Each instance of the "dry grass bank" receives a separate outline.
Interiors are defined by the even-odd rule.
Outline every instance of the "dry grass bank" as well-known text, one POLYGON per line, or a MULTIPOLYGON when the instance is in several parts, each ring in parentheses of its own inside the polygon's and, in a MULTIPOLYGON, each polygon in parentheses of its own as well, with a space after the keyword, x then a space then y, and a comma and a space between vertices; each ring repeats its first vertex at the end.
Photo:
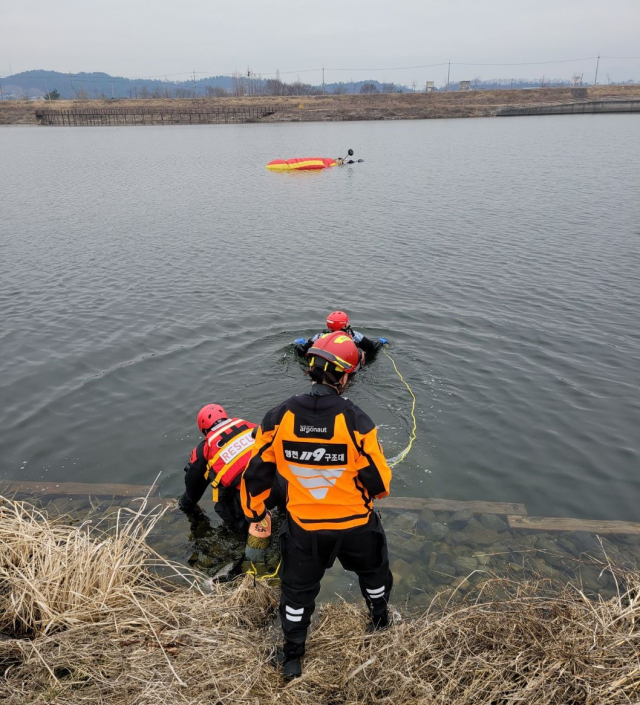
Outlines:
POLYGON ((379 703, 462 704, 608 705, 637 702, 640 695, 640 576, 619 576, 619 594, 610 601, 590 601, 577 587, 555 586, 545 581, 522 584, 492 579, 459 603, 442 596, 420 618, 408 619, 383 633, 366 635, 363 608, 343 603, 322 607, 310 638, 303 678, 286 685, 269 664, 278 629, 272 625, 278 590, 247 577, 232 585, 207 587, 198 574, 160 559, 144 542, 158 516, 122 512, 111 529, 52 521, 29 504, 0 500, 0 701, 9 705, 32 703, 186 704, 213 703, 324 705, 379 703))
POLYGON ((601 86, 575 89, 567 88, 549 88, 525 90, 496 90, 486 91, 353 95, 301 96, 295 97, 263 96, 230 97, 207 99, 135 99, 58 101, 47 103, 43 101, 0 101, 0 124, 36 124, 35 109, 44 107, 59 110, 113 108, 139 108, 189 111, 210 108, 235 108, 259 105, 273 106, 279 110, 273 115, 262 120, 266 122, 367 120, 390 119, 414 119, 491 116, 501 107, 519 105, 544 105, 582 100, 625 99, 640 98, 640 85, 623 86, 601 86))

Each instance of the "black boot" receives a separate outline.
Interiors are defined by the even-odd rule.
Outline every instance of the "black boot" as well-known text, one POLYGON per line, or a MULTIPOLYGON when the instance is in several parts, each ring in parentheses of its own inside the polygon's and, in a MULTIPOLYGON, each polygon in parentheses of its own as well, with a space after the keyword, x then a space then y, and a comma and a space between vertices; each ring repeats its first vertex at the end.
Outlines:
POLYGON ((274 659, 274 663, 275 667, 280 669, 285 680, 289 681, 301 676, 302 672, 301 656, 297 655, 287 655, 282 647, 279 647, 276 652, 274 659))
POLYGON ((383 613, 378 615, 374 614, 370 614, 370 621, 368 627, 368 632, 373 633, 374 631, 383 630, 388 628, 390 624, 389 614, 386 608, 383 613))
POLYGON ((282 668, 282 672, 284 679, 288 681, 292 680, 301 676, 302 672, 301 660, 300 657, 292 657, 285 660, 282 668))

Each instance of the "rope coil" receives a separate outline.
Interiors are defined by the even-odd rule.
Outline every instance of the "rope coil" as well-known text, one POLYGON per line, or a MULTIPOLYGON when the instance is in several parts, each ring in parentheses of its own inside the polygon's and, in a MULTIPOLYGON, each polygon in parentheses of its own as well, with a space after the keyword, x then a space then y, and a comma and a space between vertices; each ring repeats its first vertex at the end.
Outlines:
POLYGON ((397 374, 411 395, 412 403, 410 413, 413 423, 410 435, 409 444, 397 455, 388 461, 390 467, 394 467, 404 460, 404 459, 410 451, 416 437, 417 421, 415 415, 416 398, 410 386, 404 378, 390 354, 384 348, 383 350, 384 354, 389 358, 397 374))

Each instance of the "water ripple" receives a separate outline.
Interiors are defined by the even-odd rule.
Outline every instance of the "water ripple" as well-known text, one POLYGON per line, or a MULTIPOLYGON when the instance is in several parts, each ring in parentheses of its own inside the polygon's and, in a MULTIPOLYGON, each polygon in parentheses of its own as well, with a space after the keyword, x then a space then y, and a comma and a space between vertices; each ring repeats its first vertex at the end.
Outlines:
MULTIPOLYGON (((288 344, 293 338, 320 330, 327 310, 346 307, 357 329, 392 340, 390 351, 417 397, 417 443, 395 473, 395 494, 524 502, 532 514, 636 519, 640 420, 640 230, 637 117, 616 115, 585 120, 560 118, 256 126, 39 130, 20 128, 0 132, 2 198, 0 225, 0 369, 1 477, 146 483, 163 469, 167 493, 180 491, 184 459, 198 437, 193 418, 200 405, 212 399, 255 421, 283 397, 306 390, 308 383, 288 344), (365 163, 317 174, 273 175, 262 168, 274 156, 338 152, 352 144, 365 163)), ((409 394, 382 355, 358 376, 348 394, 376 420, 386 452, 391 457, 405 448, 411 424, 409 394)))

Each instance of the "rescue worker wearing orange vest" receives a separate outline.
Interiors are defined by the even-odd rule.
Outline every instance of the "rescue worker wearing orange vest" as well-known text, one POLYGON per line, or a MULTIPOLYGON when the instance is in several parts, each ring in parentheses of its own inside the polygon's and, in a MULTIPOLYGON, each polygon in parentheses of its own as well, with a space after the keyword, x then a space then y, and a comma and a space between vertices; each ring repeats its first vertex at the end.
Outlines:
POLYGON ((327 330, 317 334, 309 339, 299 338, 294 341, 295 349, 296 353, 302 357, 304 357, 313 344, 324 334, 337 331, 342 331, 351 337, 357 348, 363 352, 360 365, 364 364, 365 360, 365 355, 370 358, 384 345, 388 342, 385 338, 370 339, 359 332, 354 330, 350 327, 348 315, 342 311, 332 311, 327 318, 327 330))
MULTIPOLYGON (((270 515, 266 513, 262 523, 254 526, 245 518, 239 496, 240 476, 248 465, 253 450, 256 424, 239 418, 229 418, 223 407, 217 404, 208 404, 201 409, 197 418, 198 427, 205 437, 191 453, 189 461, 185 467, 185 491, 179 501, 179 507, 188 514, 202 513, 197 503, 211 484, 215 511, 227 526, 238 533, 245 534, 249 531, 256 536, 263 536, 266 540, 270 535, 270 515)), ((255 562, 264 558, 265 550, 247 548, 247 558, 255 562)), ((275 499, 268 499, 269 508, 275 505, 275 499)), ((269 541, 262 541, 266 546, 269 541)))
POLYGON ((358 406, 341 396, 360 361, 359 351, 350 336, 338 331, 319 338, 307 352, 312 387, 309 393, 291 397, 267 413, 258 429, 252 458, 242 477, 240 495, 247 521, 258 522, 266 513, 265 501, 276 478, 283 477, 287 484, 287 516, 280 533, 282 591, 279 609, 284 635, 284 647, 275 655, 286 679, 301 675, 307 632, 324 572, 338 559, 344 568, 355 572, 370 615, 370 630, 385 628, 390 623, 387 605, 393 582, 388 559, 386 538, 378 514, 373 511, 373 499, 388 496, 391 474, 378 439, 375 424, 358 406))

